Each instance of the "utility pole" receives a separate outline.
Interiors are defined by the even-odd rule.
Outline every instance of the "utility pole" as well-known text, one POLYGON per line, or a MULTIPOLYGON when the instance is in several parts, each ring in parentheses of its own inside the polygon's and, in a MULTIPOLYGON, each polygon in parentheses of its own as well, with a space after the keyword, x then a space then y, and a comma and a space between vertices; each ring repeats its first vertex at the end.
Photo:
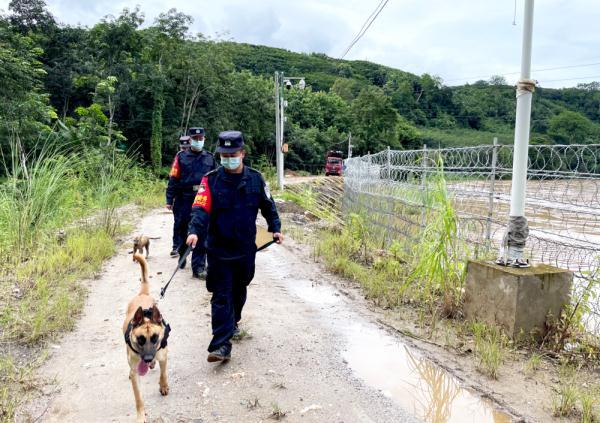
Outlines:
POLYGON ((350 132, 349 134, 348 143, 348 153, 347 158, 351 158, 352 156, 352 149, 353 145, 351 144, 352 140, 352 136, 350 132))
POLYGON ((281 110, 282 106, 281 102, 280 79, 280 74, 276 70, 275 75, 275 110, 276 120, 275 124, 276 128, 275 149, 276 155, 276 164, 278 188, 283 190, 284 186, 284 180, 283 182, 284 174, 283 170, 284 164, 284 160, 282 148, 282 117, 281 110))
POLYGON ((297 87, 302 90, 306 85, 304 77, 284 77, 283 73, 275 71, 275 95, 276 117, 275 126, 276 124, 276 138, 275 142, 277 175, 278 186, 279 190, 284 188, 284 151, 283 153, 285 118, 285 107, 287 107, 287 103, 284 99, 284 89, 291 89, 292 85, 291 80, 299 80, 297 87))
POLYGON ((531 80, 531 68, 532 36, 534 9, 534 0, 525 0, 524 25, 522 43, 521 72, 519 81, 517 85, 517 99, 514 150, 510 209, 508 226, 498 263, 515 267, 529 267, 528 263, 524 258, 524 250, 529 231, 527 220, 524 215, 527 175, 530 126, 532 97, 535 86, 535 81, 531 80))

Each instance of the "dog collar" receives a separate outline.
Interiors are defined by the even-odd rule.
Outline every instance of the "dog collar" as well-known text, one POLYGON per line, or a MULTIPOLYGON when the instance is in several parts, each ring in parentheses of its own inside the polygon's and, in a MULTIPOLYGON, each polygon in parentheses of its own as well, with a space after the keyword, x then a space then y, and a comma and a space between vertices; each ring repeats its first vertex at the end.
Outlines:
MULTIPOLYGON (((133 347, 130 339, 130 335, 133 328, 133 324, 131 319, 124 335, 125 342, 129 348, 137 354, 140 355, 140 352, 133 347)), ((163 318, 162 323, 164 330, 164 335, 160 345, 157 351, 166 347, 168 338, 171 330, 170 326, 163 318)), ((153 308, 143 309, 143 317, 150 319, 152 316, 153 308)))

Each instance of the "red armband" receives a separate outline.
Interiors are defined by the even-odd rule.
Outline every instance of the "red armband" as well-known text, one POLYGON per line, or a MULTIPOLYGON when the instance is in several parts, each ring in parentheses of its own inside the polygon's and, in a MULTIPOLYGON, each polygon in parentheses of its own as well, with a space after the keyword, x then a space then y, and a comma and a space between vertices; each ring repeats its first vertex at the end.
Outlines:
POLYGON ((204 176, 201 182, 193 204, 191 208, 199 207, 203 209, 208 213, 210 213, 212 208, 212 201, 210 189, 208 183, 208 177, 204 176))
POLYGON ((180 179, 180 170, 178 157, 180 156, 176 155, 172 165, 172 167, 169 174, 170 177, 173 177, 177 179, 180 179))

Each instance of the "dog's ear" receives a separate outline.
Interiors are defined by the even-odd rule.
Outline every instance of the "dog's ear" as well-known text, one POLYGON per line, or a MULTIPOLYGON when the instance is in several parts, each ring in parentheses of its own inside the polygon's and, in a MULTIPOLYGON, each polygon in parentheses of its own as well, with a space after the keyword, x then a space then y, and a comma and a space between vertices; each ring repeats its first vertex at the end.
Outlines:
POLYGON ((153 308, 151 320, 153 323, 160 324, 162 323, 162 316, 156 305, 154 305, 153 308))
POLYGON ((144 313, 142 308, 140 305, 136 311, 132 320, 133 327, 138 326, 143 322, 144 317, 144 313))

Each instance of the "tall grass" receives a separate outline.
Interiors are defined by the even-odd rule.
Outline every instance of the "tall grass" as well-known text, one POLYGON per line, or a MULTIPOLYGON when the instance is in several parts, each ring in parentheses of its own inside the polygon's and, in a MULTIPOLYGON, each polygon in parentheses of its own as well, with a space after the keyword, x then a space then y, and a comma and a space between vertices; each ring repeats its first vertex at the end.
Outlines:
POLYGON ((81 151, 47 140, 38 151, 26 155, 21 153, 17 144, 12 142, 9 151, 2 155, 6 180, 0 187, 0 259, 13 264, 20 263, 32 254, 38 245, 53 237, 57 230, 73 223, 76 219, 96 213, 91 226, 100 227, 113 237, 119 225, 117 207, 130 201, 147 196, 146 191, 152 191, 156 196, 156 183, 149 173, 139 168, 131 158, 115 151, 89 149, 81 151))
POLYGON ((445 315, 453 315, 460 303, 466 267, 464 257, 469 257, 469 248, 466 242, 461 241, 458 232, 458 217, 453 206, 452 201, 447 189, 442 163, 440 161, 437 171, 429 179, 426 193, 427 201, 426 225, 417 244, 414 249, 413 255, 415 260, 413 269, 406 281, 405 288, 413 291, 415 296, 423 302, 431 303, 441 296, 443 303, 445 315))
POLYGON ((3 154, 4 169, 7 179, 0 187, 0 256, 4 262, 19 263, 28 255, 43 229, 53 226, 64 220, 68 209, 65 205, 69 200, 69 194, 73 188, 73 180, 69 177, 72 158, 70 154, 58 154, 58 148, 47 144, 35 155, 29 155, 19 154, 17 143, 11 143, 9 159, 3 154))
POLYGON ((31 363, 16 362, 9 353, 8 343, 43 346, 44 342, 73 327, 83 303, 86 288, 80 281, 99 270, 103 261, 114 253, 116 235, 123 232, 119 206, 133 202, 148 207, 163 204, 164 185, 138 166, 132 158, 110 149, 99 150, 91 149, 78 150, 59 144, 60 138, 50 138, 39 145, 37 150, 28 154, 21 151, 19 143, 12 143, 2 155, 5 179, 0 186, 0 422, 11 421, 15 408, 26 396, 30 389, 31 363))

